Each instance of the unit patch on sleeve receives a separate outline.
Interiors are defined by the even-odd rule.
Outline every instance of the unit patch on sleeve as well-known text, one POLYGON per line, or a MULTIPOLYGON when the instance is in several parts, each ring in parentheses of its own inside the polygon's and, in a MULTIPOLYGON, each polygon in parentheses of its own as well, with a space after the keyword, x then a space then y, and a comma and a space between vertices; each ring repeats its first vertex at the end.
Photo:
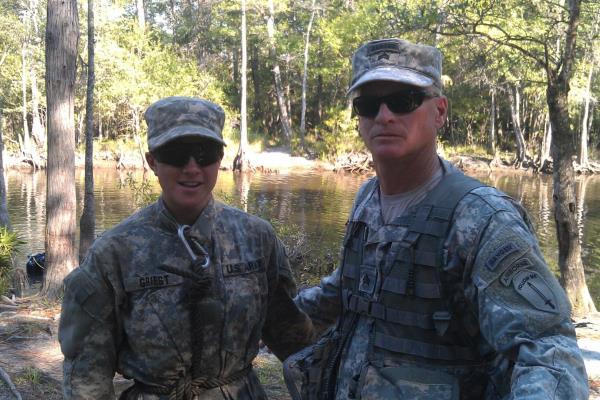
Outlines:
POLYGON ((519 250, 519 248, 516 244, 512 242, 508 242, 495 250, 486 261, 485 266, 491 271, 495 270, 499 263, 505 258, 509 255, 519 250))
POLYGON ((527 258, 523 258, 516 261, 508 268, 503 273, 500 280, 506 287, 510 285, 515 274, 522 269, 529 267, 533 265, 531 261, 527 258))
POLYGON ((552 313, 558 313, 559 311, 558 305, 554 294, 546 282, 537 272, 525 269, 524 270, 517 271, 512 280, 513 286, 516 291, 532 305, 539 310, 552 313))

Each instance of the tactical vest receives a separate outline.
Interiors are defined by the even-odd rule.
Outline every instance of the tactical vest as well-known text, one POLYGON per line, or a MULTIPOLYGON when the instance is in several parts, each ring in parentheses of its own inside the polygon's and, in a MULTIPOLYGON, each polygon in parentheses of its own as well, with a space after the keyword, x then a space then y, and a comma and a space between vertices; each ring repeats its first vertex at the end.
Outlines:
MULTIPOLYGON (((376 363, 399 358, 436 364, 453 365, 473 365, 481 362, 482 356, 477 349, 475 339, 479 333, 477 322, 467 312, 462 293, 462 274, 455 275, 445 271, 447 261, 444 246, 456 206, 467 193, 485 184, 457 172, 445 175, 437 186, 428 193, 423 201, 405 215, 395 219, 391 224, 397 226, 398 232, 406 232, 403 236, 388 244, 388 262, 375 267, 363 264, 363 253, 369 235, 367 226, 363 222, 350 221, 344 241, 344 260, 342 268, 342 298, 345 319, 360 315, 372 317, 374 322, 369 345, 369 362, 376 363)), ((374 179, 360 194, 356 203, 359 208, 367 201, 366 195, 372 191, 377 183, 374 179)))

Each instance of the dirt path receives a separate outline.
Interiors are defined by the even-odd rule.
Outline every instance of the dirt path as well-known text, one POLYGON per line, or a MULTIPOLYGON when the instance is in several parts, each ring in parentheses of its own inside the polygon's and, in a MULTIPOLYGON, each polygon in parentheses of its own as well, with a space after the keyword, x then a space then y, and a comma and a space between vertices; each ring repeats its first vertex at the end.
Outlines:
MULTIPOLYGON (((58 305, 48 305, 34 298, 19 301, 19 311, 0 312, 0 366, 10 377, 20 394, 23 400, 61 400, 62 356, 57 339, 57 331, 60 309, 58 305)), ((576 321, 578 341, 584 356, 590 381, 590 400, 600 400, 600 314, 591 318, 576 321)), ((262 351, 254 362, 256 371, 271 400, 290 400, 281 375, 281 363, 271 354, 262 351)), ((11 400, 15 398, 5 383, 0 380, 0 400, 11 400)), ((118 394, 131 383, 118 376, 114 382, 118 394)))
MULTIPOLYGON (((23 399, 41 399, 48 400, 61 399, 60 383, 62 378, 62 355, 56 338, 59 310, 58 306, 48 306, 37 300, 22 301, 18 302, 20 308, 18 312, 11 311, 0 314, 0 366, 10 377, 23 399)), ((14 399, 4 382, 0 386, 0 400, 14 399)))

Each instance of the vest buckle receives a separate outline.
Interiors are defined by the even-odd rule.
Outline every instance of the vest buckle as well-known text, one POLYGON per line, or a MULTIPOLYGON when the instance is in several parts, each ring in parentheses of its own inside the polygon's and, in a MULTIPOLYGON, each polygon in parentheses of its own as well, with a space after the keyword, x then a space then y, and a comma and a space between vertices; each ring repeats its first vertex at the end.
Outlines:
POLYGON ((446 332, 449 326, 451 318, 451 314, 447 311, 438 311, 434 312, 432 317, 435 329, 438 336, 443 336, 446 332))

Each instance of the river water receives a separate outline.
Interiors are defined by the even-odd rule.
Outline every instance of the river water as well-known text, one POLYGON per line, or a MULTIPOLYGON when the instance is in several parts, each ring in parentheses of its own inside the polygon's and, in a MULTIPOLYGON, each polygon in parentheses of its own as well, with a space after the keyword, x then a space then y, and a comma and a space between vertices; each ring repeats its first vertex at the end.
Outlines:
MULTIPOLYGON (((366 177, 325 172, 317 172, 282 174, 235 174, 229 171, 221 171, 215 194, 224 201, 271 220, 278 230, 286 233, 305 232, 311 252, 316 257, 338 253, 346 219, 356 192, 366 177)), ((44 247, 46 172, 28 172, 7 170, 7 204, 13 228, 26 243, 17 257, 17 264, 24 267, 28 254, 42 252, 44 247)), ((111 227, 140 207, 153 196, 157 196, 160 189, 154 176, 149 172, 145 177, 141 171, 125 172, 112 169, 96 169, 95 175, 96 224, 97 235, 111 227), (141 182, 149 182, 147 187, 141 182)), ((552 180, 550 176, 534 176, 504 172, 499 173, 471 175, 497 187, 522 202, 529 212, 536 229, 545 258, 554 271, 558 270, 558 254, 552 207, 552 180)), ((600 176, 577 177, 577 189, 581 199, 577 210, 583 248, 583 257, 589 288, 597 305, 600 299, 600 231, 600 176)), ((84 172, 78 169, 76 174, 77 184, 78 216, 82 209, 84 172)))

